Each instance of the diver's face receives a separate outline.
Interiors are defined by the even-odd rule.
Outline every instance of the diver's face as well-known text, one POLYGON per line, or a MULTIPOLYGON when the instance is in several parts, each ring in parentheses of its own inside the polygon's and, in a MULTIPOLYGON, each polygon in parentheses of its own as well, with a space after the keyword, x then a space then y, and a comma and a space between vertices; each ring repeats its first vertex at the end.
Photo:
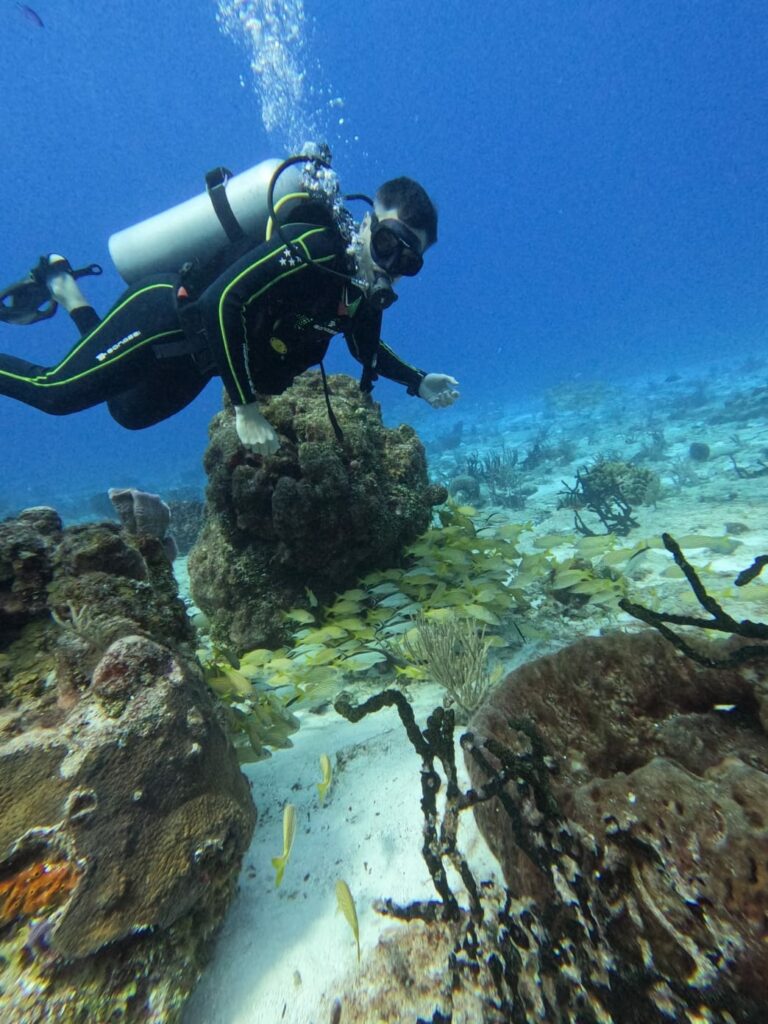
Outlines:
POLYGON ((358 272, 366 283, 369 299, 382 310, 398 299, 391 286, 403 276, 414 276, 423 266, 423 255, 427 247, 426 233, 422 230, 412 228, 400 219, 397 209, 385 209, 376 203, 373 214, 366 214, 360 229, 360 249, 358 255, 358 272))
POLYGON ((423 255, 427 247, 426 232, 411 227, 402 220, 397 209, 386 209, 376 203, 372 214, 367 217, 367 233, 369 250, 372 260, 393 279, 403 276, 415 276, 423 267, 423 255))

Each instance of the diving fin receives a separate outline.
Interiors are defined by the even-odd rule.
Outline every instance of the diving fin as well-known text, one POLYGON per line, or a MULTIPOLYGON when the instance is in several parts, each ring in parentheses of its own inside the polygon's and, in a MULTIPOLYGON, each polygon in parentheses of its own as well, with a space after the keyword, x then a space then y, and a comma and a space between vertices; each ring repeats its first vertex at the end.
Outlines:
MULTIPOLYGON (((53 317, 59 305, 52 297, 45 281, 53 270, 50 266, 48 257, 43 256, 38 263, 24 279, 9 286, 0 292, 0 322, 21 325, 28 325, 53 317)), ((66 269, 75 278, 102 274, 102 268, 96 263, 74 270, 67 265, 66 269)))

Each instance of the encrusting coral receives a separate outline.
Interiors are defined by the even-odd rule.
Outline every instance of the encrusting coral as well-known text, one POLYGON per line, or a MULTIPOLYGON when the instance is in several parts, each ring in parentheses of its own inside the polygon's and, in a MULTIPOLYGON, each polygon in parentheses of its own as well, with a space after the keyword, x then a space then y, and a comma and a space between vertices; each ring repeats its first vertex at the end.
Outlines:
POLYGON ((26 863, 21 867, 7 868, 4 877, 0 877, 0 928, 12 924, 17 918, 37 916, 63 903, 78 883, 81 873, 77 867, 67 860, 52 859, 36 859, 26 863))

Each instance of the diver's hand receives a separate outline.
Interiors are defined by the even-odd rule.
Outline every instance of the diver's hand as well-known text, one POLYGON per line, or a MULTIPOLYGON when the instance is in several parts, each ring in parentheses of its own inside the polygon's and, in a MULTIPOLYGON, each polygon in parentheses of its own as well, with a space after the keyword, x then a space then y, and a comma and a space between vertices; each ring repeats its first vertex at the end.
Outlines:
POLYGON ((455 389, 459 382, 451 376, 437 373, 428 373, 422 380, 418 389, 418 395, 434 408, 450 406, 459 396, 459 392, 455 389))
POLYGON ((274 429, 261 413, 257 402, 252 402, 247 405, 235 406, 235 426, 240 441, 260 454, 265 455, 273 455, 280 446, 280 441, 274 429))

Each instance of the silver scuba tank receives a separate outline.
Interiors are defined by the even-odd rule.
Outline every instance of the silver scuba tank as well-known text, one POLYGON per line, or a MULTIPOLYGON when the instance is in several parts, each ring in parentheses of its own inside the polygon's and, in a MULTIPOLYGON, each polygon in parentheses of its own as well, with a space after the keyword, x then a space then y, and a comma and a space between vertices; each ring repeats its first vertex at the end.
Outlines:
MULTIPOLYGON (((228 243, 228 234, 213 203, 209 190, 136 224, 112 234, 108 242, 110 255, 119 273, 127 284, 132 284, 141 278, 152 274, 178 271, 184 263, 196 259, 204 263, 228 243)), ((224 184, 227 204, 245 234, 259 241, 264 239, 268 221, 267 194, 272 177, 282 161, 278 159, 267 159, 245 171, 226 180, 224 184)), ((284 220, 284 215, 302 199, 298 196, 279 203, 284 197, 304 192, 302 169, 298 164, 286 168, 277 179, 274 189, 274 206, 284 220)))

